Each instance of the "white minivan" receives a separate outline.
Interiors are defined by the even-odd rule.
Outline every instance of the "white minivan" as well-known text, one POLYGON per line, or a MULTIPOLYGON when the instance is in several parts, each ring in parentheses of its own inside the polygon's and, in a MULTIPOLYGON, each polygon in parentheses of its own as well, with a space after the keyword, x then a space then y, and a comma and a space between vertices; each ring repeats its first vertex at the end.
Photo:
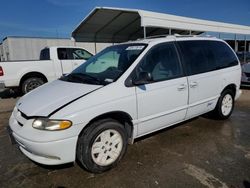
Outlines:
POLYGON ((133 143, 134 139, 203 114, 208 113, 219 119, 227 119, 232 113, 234 106, 234 101, 240 96, 241 68, 239 61, 234 52, 227 43, 219 39, 208 37, 202 37, 192 36, 188 37, 166 36, 168 37, 146 39, 110 46, 91 58, 71 73, 55 81, 46 84, 32 91, 21 98, 16 105, 9 121, 9 131, 23 153, 32 160, 42 164, 54 165, 78 161, 90 172, 99 173, 110 169, 118 163, 125 154, 128 143, 133 143))

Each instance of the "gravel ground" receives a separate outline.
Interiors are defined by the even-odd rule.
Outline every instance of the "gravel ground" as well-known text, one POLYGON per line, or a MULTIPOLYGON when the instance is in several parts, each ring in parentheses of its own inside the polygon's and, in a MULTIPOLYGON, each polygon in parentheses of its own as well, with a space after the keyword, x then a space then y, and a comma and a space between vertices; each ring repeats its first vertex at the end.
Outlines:
POLYGON ((207 187, 211 188, 216 187, 242 188, 250 187, 250 90, 244 90, 243 94, 236 104, 235 109, 230 119, 225 121, 220 121, 212 120, 201 117, 195 119, 161 131, 138 140, 134 144, 129 146, 127 153, 119 165, 114 169, 108 172, 98 175, 89 173, 82 169, 76 164, 49 167, 36 164, 24 156, 16 146, 12 145, 6 132, 6 128, 10 114, 17 100, 16 96, 5 91, 0 92, 0 125, 0 187, 99 187, 97 188, 106 187, 110 188, 115 187, 193 187, 207 187))

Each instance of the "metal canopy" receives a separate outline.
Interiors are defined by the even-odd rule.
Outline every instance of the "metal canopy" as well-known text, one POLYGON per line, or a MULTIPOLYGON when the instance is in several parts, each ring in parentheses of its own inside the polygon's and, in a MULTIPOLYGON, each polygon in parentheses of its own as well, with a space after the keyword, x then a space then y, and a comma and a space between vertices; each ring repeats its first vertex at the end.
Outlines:
POLYGON ((97 7, 82 21, 72 33, 72 37, 78 42, 98 42, 117 43, 126 41, 133 40, 147 36, 159 35, 168 34, 173 34, 175 33, 184 35, 191 34, 200 34, 204 32, 217 32, 222 33, 245 34, 250 34, 250 27, 246 26, 203 20, 165 14, 141 10, 131 9, 125 9, 101 7, 97 7))

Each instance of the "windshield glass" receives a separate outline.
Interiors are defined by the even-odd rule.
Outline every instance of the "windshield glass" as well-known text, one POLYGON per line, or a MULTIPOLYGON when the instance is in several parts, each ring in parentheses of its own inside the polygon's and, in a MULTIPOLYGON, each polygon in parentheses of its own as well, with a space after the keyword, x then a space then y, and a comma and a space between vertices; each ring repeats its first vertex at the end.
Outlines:
POLYGON ((87 61, 74 70, 73 72, 61 78, 61 80, 72 82, 83 83, 102 85, 105 85, 113 82, 117 80, 129 67, 136 59, 145 48, 147 46, 144 44, 124 44, 120 45, 117 45, 109 47, 105 49, 96 55, 92 57, 87 61))

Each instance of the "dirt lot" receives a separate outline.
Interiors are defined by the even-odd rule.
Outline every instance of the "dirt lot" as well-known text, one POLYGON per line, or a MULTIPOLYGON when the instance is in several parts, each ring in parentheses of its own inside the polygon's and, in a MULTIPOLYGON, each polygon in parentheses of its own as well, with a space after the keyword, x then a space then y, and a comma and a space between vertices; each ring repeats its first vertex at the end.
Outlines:
POLYGON ((124 159, 116 168, 103 174, 97 175, 89 173, 82 169, 76 164, 72 164, 48 168, 34 163, 24 156, 15 146, 11 145, 5 129, 8 124, 8 120, 14 105, 17 99, 13 98, 0 99, 0 187, 99 187, 131 187, 203 187, 220 187, 227 188, 250 187, 250 90, 244 90, 240 99, 236 104, 234 112, 229 120, 223 121, 219 121, 211 120, 201 117, 165 130, 136 141, 134 145, 130 145, 124 159))

